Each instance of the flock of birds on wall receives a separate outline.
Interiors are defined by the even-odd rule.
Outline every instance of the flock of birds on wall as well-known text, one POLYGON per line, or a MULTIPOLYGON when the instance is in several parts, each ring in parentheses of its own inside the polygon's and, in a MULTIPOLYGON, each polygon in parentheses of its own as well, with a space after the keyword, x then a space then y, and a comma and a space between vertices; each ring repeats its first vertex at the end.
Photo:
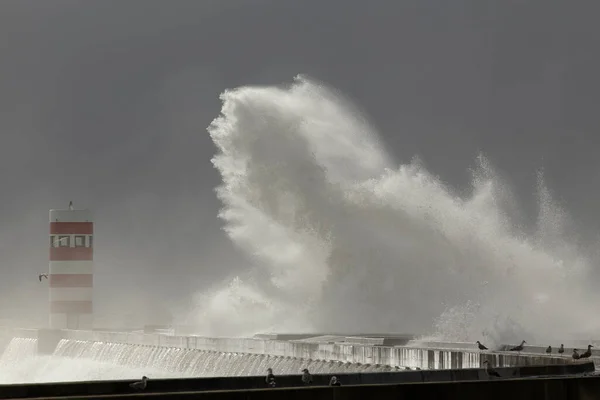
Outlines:
MULTIPOLYGON (((148 381, 148 377, 143 376, 141 381, 134 382, 129 384, 129 387, 137 391, 142 391, 146 389, 148 381)), ((272 368, 268 368, 265 380, 267 386, 273 388, 277 386, 275 376, 273 372, 272 368)), ((300 379, 303 385, 310 385, 313 381, 312 376, 308 369, 304 368, 301 375, 300 379)), ((329 382, 329 386, 341 386, 341 382, 339 380, 336 376, 332 376, 329 382)))
MULTIPOLYGON (((590 358, 592 354, 591 348, 592 350, 593 345, 588 345, 588 349, 583 353, 579 354, 577 348, 573 348, 572 358, 575 360, 590 358)), ((488 360, 483 361, 483 365, 488 376, 493 377, 502 377, 490 364, 488 360)), ((513 347, 508 349, 508 351, 513 351, 520 352, 524 349, 524 345, 527 343, 524 339, 520 345, 513 347)), ((479 341, 475 341, 478 346, 479 350, 484 351, 489 349, 479 341)), ((562 356, 565 351, 564 344, 561 344, 558 349, 557 353, 562 356)), ((546 354, 552 354, 553 349, 550 344, 545 351, 546 354)))
MULTIPOLYGON (((583 353, 579 354, 577 348, 573 348, 572 358, 577 360, 582 359, 588 358, 592 356, 592 350, 593 345, 588 345, 588 349, 583 353)), ((527 343, 524 339, 521 344, 509 349, 509 351, 514 351, 521 352, 524 348, 524 344, 527 343)), ((478 346, 479 350, 490 350, 479 341, 476 341, 478 346)), ((558 354, 563 355, 565 351, 564 344, 561 344, 557 352, 558 354)), ((545 351, 546 354, 552 354, 553 349, 550 344, 545 351)))

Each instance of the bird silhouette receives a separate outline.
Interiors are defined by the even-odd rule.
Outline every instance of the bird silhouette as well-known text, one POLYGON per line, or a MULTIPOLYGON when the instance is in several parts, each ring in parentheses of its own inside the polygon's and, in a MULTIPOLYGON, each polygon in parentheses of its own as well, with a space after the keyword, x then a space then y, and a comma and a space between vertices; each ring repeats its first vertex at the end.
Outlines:
POLYGON ((572 358, 576 360, 579 359, 580 359, 580 355, 578 353, 578 349, 575 349, 574 347, 573 351, 572 358))
POLYGON ((520 345, 514 347, 509 350, 510 351, 514 351, 521 352, 524 348, 524 344, 528 343, 524 340, 523 340, 520 345))
POLYGON ((589 345, 588 344, 588 349, 583 353, 580 356, 580 358, 588 358, 592 356, 591 348, 595 346, 589 345))
POLYGON ((38 277, 40 282, 42 281, 42 278, 44 278, 48 279, 48 274, 44 273, 41 274, 40 273, 38 277))
POLYGON ((558 353, 562 355, 563 355, 564 351, 565 351, 564 348, 564 344, 561 344, 559 350, 558 348, 558 353))
POLYGON ((141 381, 130 383, 132 384, 129 384, 130 387, 137 390, 144 390, 146 387, 148 378, 145 376, 143 376, 141 381))
POLYGON ((546 351, 545 351, 547 354, 551 354, 552 352, 552 347, 549 345, 546 349, 546 351))
POLYGON ((267 370, 267 374, 265 380, 268 386, 271 387, 275 387, 276 385, 275 377, 273 373, 272 368, 268 368, 267 370))
POLYGON ((499 373, 489 364, 488 360, 484 360, 483 363, 485 367, 485 370, 488 375, 488 376, 501 377, 499 373))
POLYGON ((71 200, 69 203, 69 210, 74 210, 73 203, 71 200))
POLYGON ((301 379, 304 384, 307 385, 311 383, 312 383, 312 377, 308 369, 306 368, 302 370, 303 373, 301 379))
POLYGON ((475 342, 477 343, 479 350, 488 350, 488 348, 482 344, 481 345, 480 341, 475 342))

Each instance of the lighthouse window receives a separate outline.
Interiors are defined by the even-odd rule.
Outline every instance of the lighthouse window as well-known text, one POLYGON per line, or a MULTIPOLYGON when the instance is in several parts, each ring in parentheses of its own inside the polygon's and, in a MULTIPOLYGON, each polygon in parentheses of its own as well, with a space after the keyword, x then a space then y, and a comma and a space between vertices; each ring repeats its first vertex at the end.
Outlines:
POLYGON ((74 237, 75 243, 75 247, 85 247, 85 236, 81 235, 82 236, 76 236, 74 237))
POLYGON ((50 246, 54 248, 61 247, 60 240, 60 239, 62 236, 55 235, 51 235, 50 238, 50 242, 51 240, 50 246))
POLYGON ((56 247, 70 247, 70 237, 68 236, 58 236, 58 238, 56 241, 56 247))

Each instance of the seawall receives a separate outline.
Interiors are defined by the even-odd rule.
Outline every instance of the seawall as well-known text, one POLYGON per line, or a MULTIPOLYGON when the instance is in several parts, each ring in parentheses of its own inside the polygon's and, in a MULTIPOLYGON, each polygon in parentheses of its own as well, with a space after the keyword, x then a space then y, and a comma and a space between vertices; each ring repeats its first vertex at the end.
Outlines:
POLYGON ((263 354, 275 356, 300 358, 310 360, 330 360, 353 363, 374 364, 427 369, 479 368, 485 358, 496 366, 509 366, 565 364, 571 361, 568 357, 549 357, 544 354, 517 354, 513 352, 481 352, 475 349, 452 348, 435 348, 432 343, 430 347, 423 348, 396 346, 384 346, 358 343, 310 342, 299 340, 268 340, 257 338, 211 338, 195 336, 171 336, 151 334, 110 332, 80 331, 61 331, 64 339, 98 342, 109 342, 204 350, 222 352, 234 352, 250 354, 263 354))
POLYGON ((11 333, 13 337, 38 338, 38 352, 50 354, 62 339, 77 341, 111 343, 199 350, 226 353, 255 354, 311 360, 322 360, 396 367, 400 368, 449 369, 480 368, 483 361, 487 360, 496 367, 506 367, 536 365, 570 364, 574 361, 568 356, 548 356, 544 354, 505 352, 482 352, 473 348, 452 348, 447 344, 439 348, 434 347, 436 343, 427 343, 430 347, 389 346, 367 343, 329 342, 321 340, 314 342, 303 340, 277 340, 257 338, 213 338, 194 336, 173 336, 143 333, 95 331, 14 329, 11 333))
MULTIPOLYGON (((397 384, 368 384, 354 385, 350 384, 337 387, 320 386, 250 389, 210 390, 206 391, 194 390, 190 380, 185 380, 173 391, 151 391, 149 382, 148 391, 143 394, 133 393, 123 381, 103 382, 104 387, 94 382, 77 382, 78 388, 65 389, 65 385, 59 386, 45 385, 0 387, 0 397, 5 398, 86 399, 139 399, 140 397, 162 399, 265 400, 269 399, 326 400, 375 399, 414 399, 429 398, 441 400, 500 399, 523 400, 527 399, 552 400, 558 399, 587 400, 597 399, 600 392, 600 377, 575 377, 508 379, 423 383, 417 382, 397 384), (113 391, 107 394, 105 390, 113 391)), ((175 387, 163 385, 162 390, 175 387)))

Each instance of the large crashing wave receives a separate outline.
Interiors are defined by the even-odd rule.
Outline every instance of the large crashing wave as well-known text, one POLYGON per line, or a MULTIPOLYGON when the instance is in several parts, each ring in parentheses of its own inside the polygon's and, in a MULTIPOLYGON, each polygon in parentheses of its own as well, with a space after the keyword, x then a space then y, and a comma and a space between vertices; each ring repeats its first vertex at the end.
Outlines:
POLYGON ((397 168, 381 146, 376 133, 355 108, 326 86, 299 76, 290 87, 243 87, 222 93, 223 112, 207 129, 219 150, 212 161, 224 180, 216 192, 224 205, 220 214, 229 238, 254 261, 247 274, 198 297, 194 315, 209 335, 245 335, 263 331, 429 332, 444 340, 518 341, 522 338, 548 340, 591 329, 585 317, 596 299, 581 286, 589 273, 590 261, 564 239, 564 212, 554 205, 540 178, 540 211, 536 234, 524 235, 519 222, 511 220, 513 196, 482 156, 473 171, 472 194, 461 198, 415 161, 397 168))

